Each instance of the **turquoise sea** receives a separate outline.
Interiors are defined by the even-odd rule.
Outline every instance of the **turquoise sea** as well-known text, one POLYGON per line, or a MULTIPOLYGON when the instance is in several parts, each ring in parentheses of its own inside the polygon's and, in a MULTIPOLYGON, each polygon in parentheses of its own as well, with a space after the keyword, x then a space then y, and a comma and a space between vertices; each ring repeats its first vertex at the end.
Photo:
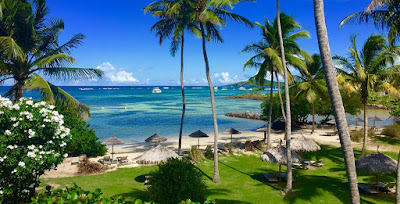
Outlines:
MULTIPOLYGON (((115 136, 123 140, 131 142, 138 142, 143 140, 155 133, 168 137, 176 137, 179 133, 182 107, 181 88, 176 86, 165 87, 159 87, 163 92, 158 94, 152 93, 154 87, 150 86, 124 86, 114 87, 61 87, 82 103, 88 105, 91 110, 91 118, 87 121, 96 132, 101 141, 111 136, 115 136)), ((236 99, 227 99, 226 96, 232 96, 244 93, 237 88, 229 87, 225 91, 220 88, 215 92, 218 124, 219 132, 232 127, 241 131, 253 131, 266 123, 263 121, 226 117, 225 114, 229 112, 241 112, 260 113, 261 109, 260 105, 263 101, 236 99)), ((211 108, 210 95, 208 87, 190 87, 185 88, 186 100, 186 110, 183 134, 185 136, 199 129, 205 132, 213 132, 213 128, 211 108)), ((376 122, 376 126, 385 126, 393 122, 388 119, 389 115, 387 110, 369 110, 369 116, 375 115, 384 120, 381 122, 376 122)), ((26 92, 24 97, 31 97, 38 99, 37 93, 31 92, 26 92)), ((11 87, 0 86, 0 94, 4 94, 11 87)), ((355 116, 347 115, 348 123, 355 125, 350 119, 355 116)), ((318 122, 324 118, 316 116, 316 121, 318 122)), ((373 121, 369 120, 369 125, 373 126, 373 121)), ((311 120, 311 116, 307 119, 311 120)))
MULTIPOLYGON (((95 131, 101 141, 111 136, 115 136, 126 141, 141 141, 155 133, 164 136, 177 136, 179 133, 182 105, 181 91, 180 87, 168 87, 168 90, 161 87, 162 93, 156 94, 152 92, 153 87, 129 87, 124 86, 120 87, 61 87, 82 103, 84 103, 90 107, 91 111, 91 119, 87 121, 95 131)), ((219 91, 215 91, 218 123, 219 130, 222 131, 231 127, 243 131, 254 130, 266 123, 262 121, 234 118, 223 116, 229 112, 241 112, 260 113, 261 109, 260 107, 261 101, 234 99, 227 99, 224 97, 241 94, 244 92, 230 88, 222 91, 220 86, 219 91)), ((186 87, 186 110, 183 134, 187 135, 199 129, 205 132, 212 132, 213 128, 210 99, 210 95, 208 87, 186 87)), ((37 98, 37 94, 31 92, 27 92, 24 97, 30 97, 37 98)), ((0 93, 5 93, 10 87, 0 87, 0 93)))

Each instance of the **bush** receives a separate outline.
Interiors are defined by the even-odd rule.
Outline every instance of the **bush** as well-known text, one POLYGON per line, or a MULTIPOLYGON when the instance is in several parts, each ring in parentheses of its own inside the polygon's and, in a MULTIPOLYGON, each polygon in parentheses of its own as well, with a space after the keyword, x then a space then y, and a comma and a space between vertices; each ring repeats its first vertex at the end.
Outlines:
POLYGON ((192 146, 190 151, 189 154, 190 159, 194 162, 197 162, 203 160, 205 157, 204 152, 201 150, 196 147, 198 146, 192 146))
POLYGON ((250 141, 246 141, 245 144, 245 150, 248 151, 256 151, 256 149, 253 145, 251 141, 249 140, 250 141))
POLYGON ((76 110, 71 110, 61 104, 57 104, 57 108, 64 116, 64 121, 66 127, 70 128, 72 137, 72 141, 68 144, 67 149, 69 155, 74 156, 78 156, 84 154, 89 157, 98 156, 104 156, 108 149, 97 140, 99 139, 96 135, 94 130, 90 128, 89 124, 86 123, 76 112, 76 110))
POLYGON ((87 158, 84 158, 78 165, 78 172, 81 174, 89 174, 98 173, 103 171, 103 165, 99 163, 95 162, 89 162, 91 161, 87 158))
MULTIPOLYGON (((350 136, 352 141, 355 142, 362 142, 364 138, 364 129, 360 129, 362 130, 355 130, 350 132, 350 136)), ((375 132, 373 128, 370 128, 368 131, 368 137, 374 137, 376 136, 375 132)))
POLYGON ((394 138, 400 139, 400 125, 399 123, 395 123, 385 127, 382 132, 381 134, 394 138))
POLYGON ((204 201, 205 199, 206 186, 203 180, 203 175, 190 161, 186 160, 182 160, 171 158, 167 162, 160 165, 159 170, 151 173, 150 183, 151 185, 148 189, 151 199, 159 203, 164 204, 178 203, 178 202, 183 200, 190 199, 194 201, 204 201))
POLYGON ((60 203, 92 203, 113 204, 118 204, 125 203, 125 199, 121 196, 114 198, 103 198, 101 190, 97 189, 92 192, 83 190, 83 189, 75 184, 73 184, 64 190, 60 189, 51 191, 51 186, 46 186, 46 191, 40 194, 33 198, 31 203, 34 204, 60 203))
POLYGON ((214 154, 213 149, 211 145, 207 145, 207 146, 204 152, 205 157, 209 159, 214 159, 214 154))
POLYGON ((64 158, 68 156, 66 153, 66 146, 71 140, 70 130, 64 126, 63 116, 53 110, 55 107, 51 105, 47 105, 46 102, 35 102, 30 99, 21 98, 17 103, 13 104, 9 99, 0 97, 0 196, 0 202, 11 203, 20 203, 29 200, 35 193, 35 187, 39 186, 40 181, 39 178, 45 171, 54 168, 59 164, 63 162, 64 158))

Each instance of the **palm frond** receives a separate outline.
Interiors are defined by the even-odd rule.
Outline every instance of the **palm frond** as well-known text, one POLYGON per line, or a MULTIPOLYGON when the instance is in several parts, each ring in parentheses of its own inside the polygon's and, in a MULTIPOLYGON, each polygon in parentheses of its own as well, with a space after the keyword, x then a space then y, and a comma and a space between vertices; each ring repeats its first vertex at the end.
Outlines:
POLYGON ((14 59, 20 61, 21 61, 25 58, 25 54, 22 48, 16 43, 12 37, 4 36, 0 36, 0 56, 2 56, 7 57, 5 58, 9 60, 14 59))
POLYGON ((99 69, 85 68, 72 68, 62 67, 59 67, 55 68, 40 68, 39 70, 43 72, 46 76, 54 77, 60 80, 69 80, 73 79, 76 80, 97 78, 101 78, 103 74, 103 71, 99 69))

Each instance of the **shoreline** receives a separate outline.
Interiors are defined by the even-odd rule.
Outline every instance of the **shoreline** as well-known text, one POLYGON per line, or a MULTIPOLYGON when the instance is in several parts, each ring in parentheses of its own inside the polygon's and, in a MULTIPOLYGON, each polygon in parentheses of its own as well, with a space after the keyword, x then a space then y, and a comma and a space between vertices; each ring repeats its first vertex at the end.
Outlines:
MULTIPOLYGON (((101 173, 106 173, 110 171, 114 171, 118 168, 132 168, 144 165, 136 163, 135 159, 148 150, 155 146, 153 143, 139 142, 134 143, 129 143, 114 146, 114 157, 128 156, 129 164, 121 166, 117 166, 116 164, 111 165, 111 168, 101 173)), ((304 136, 315 141, 321 145, 327 145, 339 147, 340 143, 338 135, 332 136, 324 136, 332 132, 332 127, 327 127, 317 128, 311 136, 311 129, 308 125, 303 128, 292 132, 292 136, 295 137, 304 136)), ((47 171, 40 179, 53 178, 85 176, 87 175, 79 175, 77 165, 72 165, 71 162, 72 158, 70 157, 65 159, 63 163, 57 166, 57 170, 47 171)), ((243 143, 249 140, 253 141, 256 140, 262 140, 264 136, 264 132, 245 131, 240 134, 233 135, 233 141, 243 143)), ((197 145, 197 138, 193 138, 186 136, 182 136, 182 151, 190 150, 191 146, 197 145)), ((178 135, 171 137, 165 142, 161 143, 161 145, 165 146, 177 152, 178 144, 178 135)), ((214 134, 209 132, 206 133, 211 137, 204 138, 200 138, 200 149, 204 149, 208 145, 213 145, 214 139, 214 134)), ((278 131, 271 131, 271 137, 272 145, 274 146, 278 145, 279 140, 283 140, 284 132, 278 131)), ((218 134, 218 144, 221 145, 230 142, 230 134, 223 134, 222 132, 218 134)), ((398 148, 394 148, 392 145, 380 144, 380 151, 397 151, 398 148)), ((372 150, 376 150, 376 145, 374 142, 370 141, 367 149, 372 150)), ((352 142, 353 148, 361 149, 363 143, 352 142)), ((104 156, 89 158, 90 162, 96 162, 104 156)), ((111 146, 107 146, 108 151, 105 156, 111 156, 111 146)), ((356 126, 350 125, 350 129, 354 130, 356 126)))

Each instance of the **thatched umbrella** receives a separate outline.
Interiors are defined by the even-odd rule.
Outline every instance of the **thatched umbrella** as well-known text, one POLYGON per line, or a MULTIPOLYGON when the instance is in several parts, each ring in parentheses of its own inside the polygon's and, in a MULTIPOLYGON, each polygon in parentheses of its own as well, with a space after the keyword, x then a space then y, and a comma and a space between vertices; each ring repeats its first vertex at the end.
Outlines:
MULTIPOLYGON (((272 148, 266 152, 263 153, 260 158, 262 161, 266 161, 272 163, 278 163, 279 165, 279 181, 280 183, 281 173, 281 165, 283 164, 287 164, 287 152, 286 148, 280 145, 276 146, 277 147, 272 148)), ((293 164, 294 163, 301 163, 302 161, 302 159, 299 154, 296 153, 292 151, 291 154, 293 164)))
POLYGON ((363 122, 365 121, 357 116, 354 117, 350 119, 350 120, 354 122, 356 122, 356 128, 357 130, 358 122, 363 122))
POLYGON ((300 136, 302 137, 292 138, 291 143, 291 150, 295 151, 308 152, 312 152, 319 151, 321 148, 316 142, 310 139, 308 139, 303 136, 300 136))
POLYGON ((231 134, 231 147, 232 145, 232 139, 233 141, 232 135, 234 134, 238 134, 242 133, 237 130, 231 127, 231 128, 228 129, 223 132, 225 134, 231 134))
POLYGON ((199 148, 199 138, 204 137, 202 138, 206 137, 210 137, 208 135, 200 130, 197 131, 192 133, 188 136, 191 137, 198 138, 198 150, 199 148))
POLYGON ((157 146, 152 148, 143 153, 143 154, 136 159, 137 161, 137 163, 144 164, 159 164, 163 162, 165 162, 170 158, 179 158, 179 155, 178 155, 173 151, 168 148, 161 145, 159 145, 157 146))
POLYGON ((368 155, 360 158, 356 160, 356 164, 357 170, 370 172, 376 174, 377 181, 377 185, 379 185, 379 173, 389 173, 396 172, 397 168, 397 161, 388 156, 381 153, 377 150, 377 152, 368 155))
POLYGON ((382 119, 381 119, 375 115, 375 116, 367 118, 374 121, 374 123, 373 127, 375 127, 375 122, 378 121, 382 121, 382 119))
POLYGON ((112 147, 112 161, 113 159, 114 152, 113 150, 113 146, 116 145, 124 144, 125 143, 121 140, 113 136, 103 141, 101 144, 109 146, 110 144, 112 147))
POLYGON ((153 135, 146 139, 145 142, 154 143, 155 143, 155 146, 158 146, 156 145, 161 143, 159 142, 163 142, 167 140, 165 137, 160 136, 157 134, 153 134, 153 135))
POLYGON ((336 123, 335 119, 332 119, 328 121, 327 120, 326 124, 334 126, 333 127, 333 131, 336 132, 336 123))
POLYGON ((265 125, 262 126, 255 131, 260 132, 264 132, 264 141, 266 141, 266 132, 268 131, 268 127, 265 125))

